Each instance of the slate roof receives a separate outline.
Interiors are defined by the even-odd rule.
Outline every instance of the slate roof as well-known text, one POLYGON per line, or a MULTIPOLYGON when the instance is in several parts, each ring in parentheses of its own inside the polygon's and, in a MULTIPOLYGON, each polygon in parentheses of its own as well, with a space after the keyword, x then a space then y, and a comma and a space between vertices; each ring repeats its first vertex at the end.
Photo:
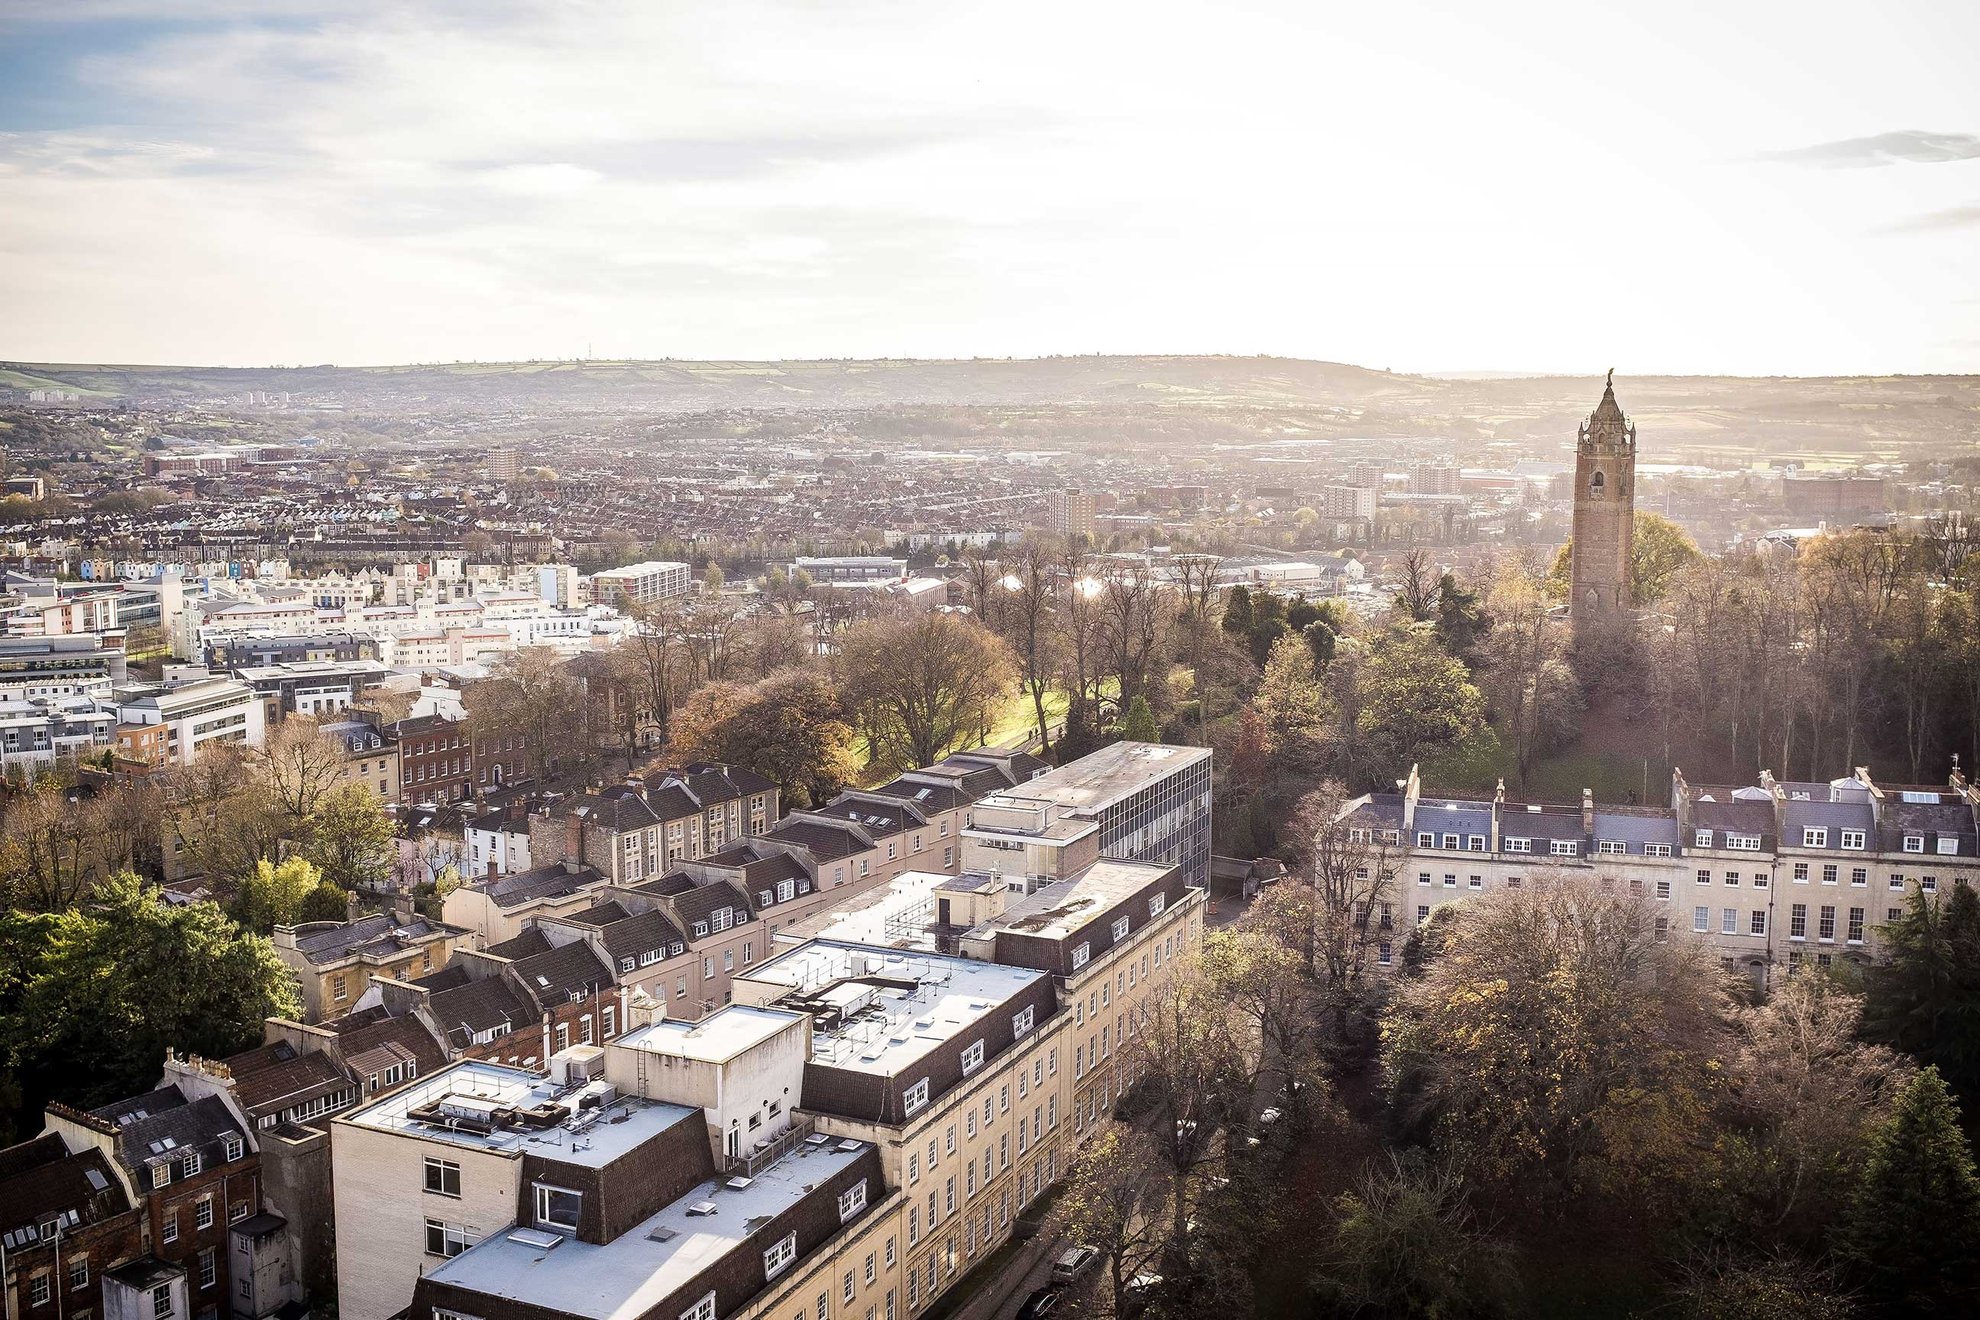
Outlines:
POLYGON ((1594 838, 1601 842, 1624 842, 1629 855, 1641 855, 1644 844, 1663 844, 1675 850, 1680 842, 1678 819, 1674 810, 1646 808, 1633 810, 1598 807, 1595 813, 1594 838))
POLYGON ((72 1155, 59 1133, 46 1132, 30 1140, 0 1151, 0 1231, 8 1232, 73 1215, 62 1231, 97 1223, 129 1210, 132 1204, 101 1151, 90 1146, 72 1155))
POLYGON ((296 949, 308 963, 319 966, 359 957, 389 957, 401 951, 416 948, 447 936, 465 934, 461 929, 416 916, 404 921, 388 914, 373 914, 342 923, 310 923, 297 927, 296 949))
POLYGON ((339 1032, 339 1044, 351 1066, 362 1071, 373 1071, 365 1061, 381 1050, 413 1060, 422 1072, 436 1070, 448 1060, 445 1052, 419 1019, 409 1016, 395 1018, 386 1016, 380 1019, 352 1026, 339 1032))
POLYGON ((691 931, 693 922, 707 920, 712 912, 725 906, 735 909, 732 919, 734 925, 753 919, 753 911, 746 897, 729 881, 718 881, 707 885, 695 887, 675 897, 674 906, 681 919, 688 923, 691 931))
POLYGON ((676 945, 685 947, 687 937, 663 913, 652 911, 630 916, 602 927, 599 935, 609 958, 616 967, 621 959, 631 957, 637 966, 643 954, 656 952, 665 958, 676 945))
POLYGON ((1868 836, 1874 829, 1873 809, 1868 802, 1835 802, 1789 799, 1783 806, 1782 814, 1784 841, 1789 846, 1802 846, 1803 828, 1825 828, 1829 830, 1827 849, 1838 850, 1840 830, 1861 830, 1868 836))
POLYGON ((241 1126, 220 1096, 205 1096, 189 1102, 176 1085, 90 1111, 92 1115, 117 1125, 116 1148, 119 1161, 134 1171, 168 1160, 177 1161, 191 1151, 199 1151, 206 1169, 225 1163, 222 1139, 226 1134, 243 1135, 241 1126))
POLYGON ((838 860, 870 849, 871 845, 857 833, 851 825, 838 826, 822 821, 788 818, 761 837, 803 847, 822 861, 838 860))
POLYGON ((499 907, 510 908, 541 898, 567 896, 604 883, 604 875, 592 867, 582 865, 573 871, 558 863, 550 863, 519 872, 478 880, 470 887, 484 894, 499 907))
POLYGON ((1690 804, 1689 815, 1693 827, 1748 834, 1757 834, 1766 838, 1775 834, 1776 825, 1774 807, 1772 801, 1711 801, 1695 800, 1690 804))
POLYGON ((603 926, 624 920, 632 914, 617 899, 605 899, 577 912, 564 915, 559 919, 573 923, 595 926, 603 926))
POLYGON ((536 1023, 540 1015, 501 977, 489 977, 433 994, 428 1005, 436 1023, 449 1043, 458 1048, 472 1044, 474 1035, 506 1025, 518 1031, 536 1023))
POLYGON ((529 957, 549 950, 551 946, 547 936, 537 927, 531 926, 510 939, 488 946, 484 952, 494 956, 514 960, 529 957))
POLYGON ((1424 798, 1418 801, 1414 817, 1414 832, 1435 834, 1441 847, 1441 836, 1449 832, 1459 835, 1459 849, 1467 848, 1468 836, 1490 836, 1492 803, 1465 800, 1424 798))
POLYGON ((349 1087, 350 1079, 329 1055, 318 1050, 303 1054, 287 1041, 276 1041, 225 1060, 235 1080, 235 1097, 254 1120, 349 1087))
POLYGON ((539 1008, 547 1010, 599 991, 614 984, 614 977, 590 944, 580 940, 518 960, 511 969, 539 1008))
POLYGON ((693 879, 684 873, 673 871, 626 887, 633 892, 653 895, 657 897, 667 897, 691 891, 697 887, 693 879))
MULTIPOLYGON (((1554 808, 1529 811, 1524 803, 1506 803, 1500 814, 1501 843, 1507 838, 1520 838, 1558 840, 1582 840, 1586 837, 1579 809, 1554 808)), ((1419 807, 1417 819, 1419 829, 1423 828, 1424 817, 1419 807)))

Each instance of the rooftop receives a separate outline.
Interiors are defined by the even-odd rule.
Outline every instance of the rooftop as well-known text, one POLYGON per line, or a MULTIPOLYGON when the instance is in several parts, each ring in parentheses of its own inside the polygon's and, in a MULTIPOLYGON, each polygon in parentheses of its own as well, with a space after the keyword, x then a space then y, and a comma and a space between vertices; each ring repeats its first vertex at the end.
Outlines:
POLYGON ((753 969, 748 980, 790 987, 778 1005, 813 1014, 813 1063, 885 1076, 907 1073, 919 1059, 992 1012, 1048 973, 937 954, 901 951, 870 945, 821 939, 810 941, 753 969))
POLYGON ((595 1168, 609 1164, 695 1112, 682 1106, 617 1095, 612 1087, 598 1081, 573 1089, 527 1071, 479 1061, 463 1061, 346 1114, 339 1121, 374 1130, 400 1133, 482 1150, 536 1155, 561 1162, 595 1168))
POLYGON ((710 1063, 725 1062, 786 1030, 801 1014, 731 1003, 697 1022, 663 1018, 621 1037, 616 1043, 620 1047, 710 1063))
POLYGON ((603 1320, 644 1315, 744 1243, 763 1223, 784 1213, 861 1158, 871 1148, 864 1142, 848 1141, 804 1143, 736 1188, 727 1177, 712 1178, 603 1246, 557 1235, 512 1229, 493 1235, 428 1272, 430 1280, 555 1311, 603 1320))
POLYGON ((1065 939, 1104 913, 1149 887, 1175 868, 1168 865, 1102 858, 1068 879, 1044 886, 1006 909, 1001 915, 983 924, 983 930, 1006 930, 1048 939, 1065 939))
POLYGON ((1176 772, 1211 757, 1210 749, 1122 741, 1030 780, 1001 795, 1024 800, 1047 800, 1067 810, 1099 811, 1176 772))

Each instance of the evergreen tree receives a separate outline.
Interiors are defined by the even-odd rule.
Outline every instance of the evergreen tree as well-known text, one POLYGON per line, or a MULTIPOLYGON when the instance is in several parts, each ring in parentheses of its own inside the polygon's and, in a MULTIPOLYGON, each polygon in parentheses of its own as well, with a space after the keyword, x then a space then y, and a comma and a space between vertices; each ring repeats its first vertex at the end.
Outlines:
POLYGON ((1249 589, 1242 585, 1233 587, 1225 602, 1222 623, 1223 630, 1235 638, 1248 640, 1253 627, 1253 614, 1249 589))
POLYGON ((1980 1300, 1980 1179, 1967 1141, 1959 1126, 1959 1111, 1936 1069, 1927 1066, 1898 1095, 1891 1115, 1873 1138, 1852 1209, 1844 1245, 1873 1297, 1895 1315, 1967 1315, 1980 1300))
POLYGON ((1980 900, 1972 886, 1960 885, 1941 903, 1913 890, 1904 918, 1885 927, 1887 957, 1869 973, 1865 1025, 1869 1034, 1938 1068, 1950 1086, 1970 1102, 1980 1091, 1980 900))
POLYGON ((1160 730, 1148 702, 1144 696, 1137 694, 1129 704, 1121 726, 1121 736, 1123 740, 1152 743, 1160 741, 1160 730))

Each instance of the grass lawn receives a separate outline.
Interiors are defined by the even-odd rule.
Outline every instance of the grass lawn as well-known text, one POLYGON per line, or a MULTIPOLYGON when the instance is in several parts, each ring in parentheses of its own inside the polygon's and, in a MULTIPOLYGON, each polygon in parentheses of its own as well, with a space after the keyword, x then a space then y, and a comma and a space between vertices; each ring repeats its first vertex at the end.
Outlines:
POLYGON ((1656 729, 1643 721, 1631 721, 1619 711, 1596 706, 1583 714, 1579 739, 1535 764, 1522 795, 1513 747, 1489 738, 1464 756, 1432 759, 1420 768, 1425 791, 1492 793, 1500 777, 1506 781, 1508 795, 1530 801, 1579 803, 1583 787, 1591 789, 1598 804, 1660 804, 1668 801, 1672 767, 1664 760, 1656 729))
MULTIPOLYGON (((1029 746, 1036 736, 1036 711, 1028 692, 1019 692, 1007 700, 988 737, 987 745, 999 747, 1029 746)), ((854 754, 863 767, 859 787, 869 787, 885 782, 893 777, 894 771, 872 765, 872 751, 864 736, 857 736, 854 743, 854 754)), ((1047 721, 1055 726, 1064 718, 1069 705, 1069 694, 1055 688, 1046 693, 1045 708, 1047 721)), ((963 738, 944 750, 944 755, 978 746, 977 740, 972 736, 963 738)))

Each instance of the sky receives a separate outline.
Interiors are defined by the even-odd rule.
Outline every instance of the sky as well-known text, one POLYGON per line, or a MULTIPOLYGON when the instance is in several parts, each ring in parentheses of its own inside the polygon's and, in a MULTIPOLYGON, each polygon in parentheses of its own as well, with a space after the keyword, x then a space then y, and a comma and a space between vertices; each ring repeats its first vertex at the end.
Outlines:
POLYGON ((1268 353, 1414 371, 1826 374, 1980 371, 1980 5, 1968 0, 1704 0, 1112 3, 953 0, 637 1, 0 0, 0 355, 10 360, 247 365, 571 358, 987 357, 1093 353, 1268 353))

